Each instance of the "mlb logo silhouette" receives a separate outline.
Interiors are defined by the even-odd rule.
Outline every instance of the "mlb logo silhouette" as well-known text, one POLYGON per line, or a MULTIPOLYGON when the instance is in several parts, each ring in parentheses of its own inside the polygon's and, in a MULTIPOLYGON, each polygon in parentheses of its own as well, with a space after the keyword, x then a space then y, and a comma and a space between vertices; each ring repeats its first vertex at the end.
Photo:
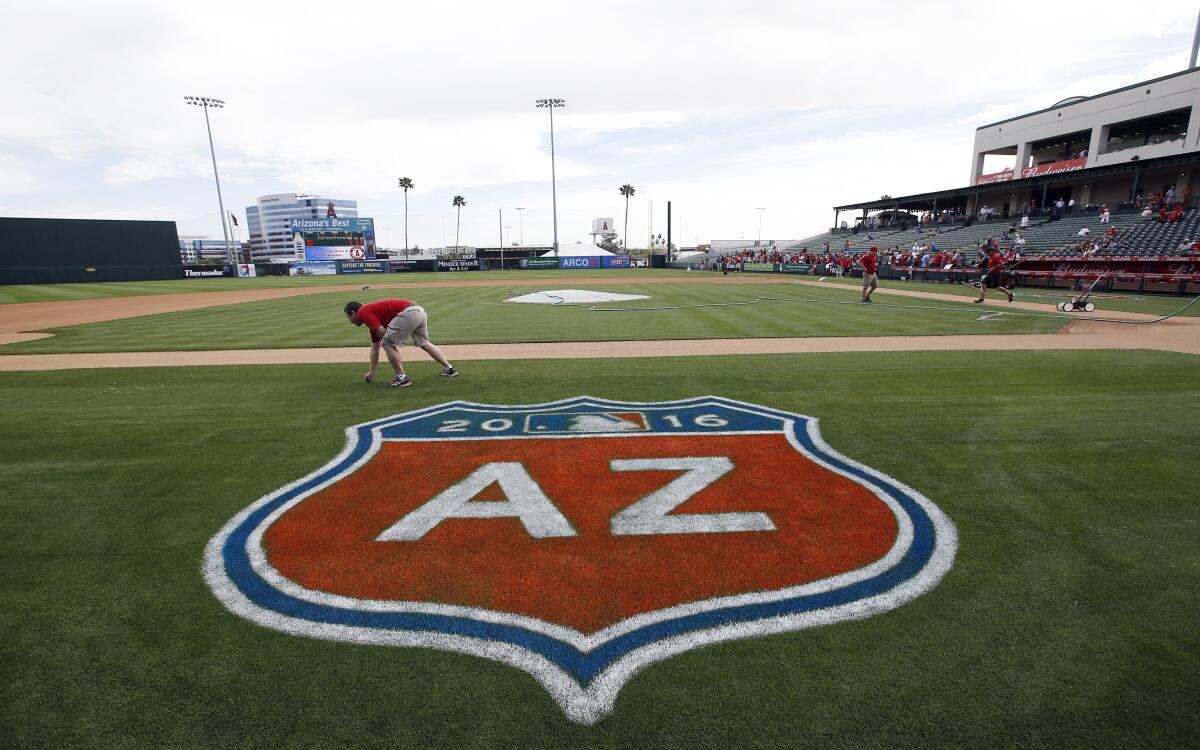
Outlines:
POLYGON ((592 724, 611 711, 620 688, 644 666, 704 644, 790 631, 878 614, 906 603, 933 587, 952 565, 957 537, 952 521, 919 492, 833 451, 820 437, 814 418, 711 396, 671 402, 631 403, 584 397, 541 405, 499 406, 453 402, 348 428, 346 447, 328 465, 254 503, 229 521, 207 546, 203 574, 215 594, 232 611, 266 627, 304 636, 371 644, 423 647, 473 654, 522 668, 541 682, 571 720, 592 724))

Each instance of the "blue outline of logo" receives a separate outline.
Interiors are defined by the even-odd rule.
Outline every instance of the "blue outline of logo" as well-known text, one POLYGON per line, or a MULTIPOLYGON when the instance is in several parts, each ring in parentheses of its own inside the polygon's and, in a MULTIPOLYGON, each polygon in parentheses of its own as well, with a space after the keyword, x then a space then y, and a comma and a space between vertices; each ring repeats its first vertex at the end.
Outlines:
MULTIPOLYGON (((256 501, 229 521, 207 544, 201 572, 217 598, 235 613, 265 627, 297 635, 365 644, 423 647, 475 655, 512 665, 536 677, 572 721, 591 725, 611 712, 621 687, 645 666, 706 644, 792 631, 880 614, 908 602, 934 587, 952 566, 957 547, 957 532, 951 520, 918 491, 834 451, 820 436, 817 419, 715 396, 664 402, 626 402, 582 396, 544 404, 512 406, 452 402, 346 428, 347 442, 340 454, 320 469, 256 501), (818 464, 869 489, 892 510, 899 531, 890 552, 865 567, 799 586, 692 602, 634 616, 590 634, 532 617, 470 607, 426 602, 359 600, 305 589, 270 567, 261 543, 263 531, 292 506, 365 465, 386 440, 484 440, 502 436, 483 433, 447 438, 429 436, 428 419, 450 413, 520 416, 530 412, 660 412, 717 408, 734 421, 722 430, 666 429, 661 421, 639 434, 697 434, 782 433, 796 450, 818 464)), ((571 436, 532 434, 525 437, 542 439, 571 436)), ((517 428, 528 420, 512 419, 517 428)))

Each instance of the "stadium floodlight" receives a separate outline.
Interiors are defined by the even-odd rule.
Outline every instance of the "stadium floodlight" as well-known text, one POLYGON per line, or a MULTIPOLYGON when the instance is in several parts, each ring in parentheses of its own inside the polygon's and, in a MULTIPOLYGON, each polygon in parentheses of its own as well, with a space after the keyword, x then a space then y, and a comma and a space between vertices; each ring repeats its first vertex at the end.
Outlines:
POLYGON ((553 109, 565 107, 565 100, 556 98, 535 99, 536 108, 548 108, 550 115, 550 131, 552 171, 552 200, 553 222, 553 246, 555 257, 559 256, 559 245, 557 231, 556 186, 553 117, 553 109))
POLYGON ((516 209, 519 213, 519 228, 520 236, 519 243, 521 247, 524 247, 523 234, 523 211, 526 209, 523 207, 517 207, 516 209))
POLYGON ((208 108, 223 108, 226 103, 222 100, 207 97, 185 96, 186 104, 202 107, 205 115, 206 128, 208 135, 216 185, 217 189, 222 228, 226 250, 227 263, 236 263, 230 242, 230 234, 226 220, 226 214, 224 209, 213 143, 211 128, 208 115, 208 108))
POLYGON ((759 214, 758 240, 758 244, 761 245, 762 237, 762 226, 763 212, 766 210, 765 207, 759 207, 755 210, 757 210, 759 214))

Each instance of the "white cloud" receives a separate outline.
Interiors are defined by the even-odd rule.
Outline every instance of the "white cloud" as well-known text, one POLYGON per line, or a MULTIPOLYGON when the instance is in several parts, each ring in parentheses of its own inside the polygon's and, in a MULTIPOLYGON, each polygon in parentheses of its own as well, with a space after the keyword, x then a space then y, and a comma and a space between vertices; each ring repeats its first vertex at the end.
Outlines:
POLYGON ((568 108, 555 112, 560 228, 569 222, 576 239, 592 217, 624 211, 614 187, 628 181, 638 185, 642 227, 647 199, 678 201, 686 235, 725 236, 757 228, 757 206, 769 205, 764 224, 794 236, 814 232, 832 221, 831 205, 887 192, 953 187, 964 179, 973 128, 990 121, 1181 68, 1194 24, 1193 8, 1170 4, 1143 14, 1110 0, 1080 8, 1019 1, 992 7, 945 1, 923 3, 918 17, 909 6, 874 0, 846 10, 781 0, 614 1, 581 16, 573 5, 542 0, 407 4, 375 0, 344 3, 335 10, 322 1, 247 3, 219 0, 201 5, 122 0, 99 4, 47 0, 9 8, 0 35, 0 97, 21 104, 0 109, 0 151, 20 160, 10 171, 0 162, 0 191, 24 193, 2 209, 32 213, 71 204, 62 193, 87 193, 116 212, 137 205, 177 208, 182 231, 218 234, 204 117, 181 99, 186 94, 223 97, 229 106, 210 115, 227 207, 239 210, 262 193, 321 190, 356 199, 385 226, 401 227, 400 174, 412 177, 410 237, 424 245, 439 243, 450 194, 470 194, 463 235, 491 243, 499 231, 495 209, 526 206, 526 240, 550 238, 548 115, 532 105, 536 97, 563 96, 568 108), (332 24, 347 34, 323 33, 332 24))
POLYGON ((0 153, 0 195, 19 194, 28 192, 34 187, 35 183, 32 171, 23 161, 10 155, 0 153))

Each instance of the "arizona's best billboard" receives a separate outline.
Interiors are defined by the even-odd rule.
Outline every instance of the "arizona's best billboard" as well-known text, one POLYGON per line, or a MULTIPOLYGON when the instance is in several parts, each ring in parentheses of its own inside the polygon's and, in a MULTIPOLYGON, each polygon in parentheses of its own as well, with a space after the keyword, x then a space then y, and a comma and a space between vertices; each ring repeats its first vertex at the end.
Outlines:
POLYGON ((374 236, 373 219, 361 220, 353 218, 326 217, 291 219, 291 228, 297 260, 302 259, 306 261, 364 260, 374 258, 374 236))

